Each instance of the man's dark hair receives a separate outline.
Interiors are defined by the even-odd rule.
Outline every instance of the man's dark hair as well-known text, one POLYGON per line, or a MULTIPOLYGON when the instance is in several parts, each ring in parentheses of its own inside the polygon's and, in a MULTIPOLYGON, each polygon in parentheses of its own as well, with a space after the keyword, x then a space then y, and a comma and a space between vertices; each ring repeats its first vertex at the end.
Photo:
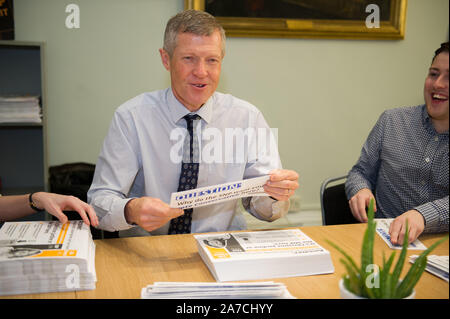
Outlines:
POLYGON ((434 56, 432 60, 433 62, 437 56, 441 53, 444 52, 449 53, 449 42, 445 42, 441 44, 440 48, 439 48, 435 51, 434 56))

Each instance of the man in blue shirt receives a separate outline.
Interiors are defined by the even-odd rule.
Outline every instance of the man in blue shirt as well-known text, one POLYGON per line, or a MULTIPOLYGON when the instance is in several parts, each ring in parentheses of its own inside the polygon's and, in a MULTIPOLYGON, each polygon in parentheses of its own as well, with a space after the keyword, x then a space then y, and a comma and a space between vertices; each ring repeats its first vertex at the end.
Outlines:
MULTIPOLYGON (((163 66, 171 73, 171 88, 142 94, 124 103, 116 111, 97 163, 92 185, 88 193, 88 200, 99 216, 100 228, 112 231, 121 230, 121 236, 128 236, 171 233, 170 226, 172 220, 184 214, 183 210, 169 207, 171 193, 176 192, 178 185, 191 179, 181 179, 182 163, 178 154, 178 148, 189 149, 189 144, 178 143, 177 130, 188 128, 198 133, 199 139, 194 139, 190 145, 193 153, 199 143, 202 153, 196 171, 187 173, 197 187, 220 184, 270 174, 270 179, 263 188, 268 196, 245 198, 243 204, 246 210, 258 218, 269 221, 275 220, 288 212, 289 198, 298 186, 298 174, 294 171, 282 169, 277 147, 261 147, 261 141, 255 133, 261 130, 271 131, 260 111, 251 104, 230 95, 216 92, 225 50, 225 34, 223 29, 212 16, 205 12, 190 10, 178 14, 169 20, 164 37, 164 46, 160 51, 163 66), (228 139, 231 131, 236 134, 232 140, 228 139), (241 144, 237 136, 243 137, 245 142, 241 144), (230 150, 237 153, 230 157, 230 150)), ((189 223, 189 232, 199 232, 222 231, 246 228, 245 221, 236 211, 237 200, 230 200, 225 202, 194 208, 189 223)))
POLYGON ((362 222, 367 222, 366 208, 372 197, 376 199, 376 218, 395 218, 390 227, 391 243, 402 244, 407 220, 409 227, 409 242, 413 241, 423 232, 448 232, 449 200, 449 107, 448 101, 449 89, 449 45, 447 41, 436 51, 424 85, 425 105, 393 109, 384 112, 370 133, 363 147, 359 160, 349 173, 346 185, 346 191, 351 210, 355 218, 362 222))

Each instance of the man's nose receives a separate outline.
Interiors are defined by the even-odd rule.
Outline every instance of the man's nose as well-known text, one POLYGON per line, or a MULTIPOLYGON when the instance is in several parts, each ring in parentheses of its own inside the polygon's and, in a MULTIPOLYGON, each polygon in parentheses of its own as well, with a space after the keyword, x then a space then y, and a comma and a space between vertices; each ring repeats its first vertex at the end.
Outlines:
POLYGON ((433 85, 435 89, 441 89, 448 88, 448 76, 444 74, 441 74, 436 80, 433 85))
POLYGON ((198 61, 195 65, 193 72, 195 76, 200 77, 206 77, 207 75, 207 69, 204 61, 198 61))

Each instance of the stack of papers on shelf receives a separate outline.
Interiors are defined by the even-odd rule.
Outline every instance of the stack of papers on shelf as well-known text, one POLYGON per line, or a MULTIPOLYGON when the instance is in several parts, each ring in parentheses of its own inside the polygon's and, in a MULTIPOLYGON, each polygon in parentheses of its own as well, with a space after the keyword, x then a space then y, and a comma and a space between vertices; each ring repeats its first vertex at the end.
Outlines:
POLYGON ((290 229, 286 230, 260 231, 228 233, 220 233, 200 235, 193 235, 197 243, 199 254, 217 281, 232 281, 266 279, 273 278, 322 274, 334 272, 334 267, 331 260, 330 253, 298 229, 290 229))
POLYGON ((0 228, 0 295, 5 295, 35 293, 65 291, 86 290, 95 289, 96 278, 95 265, 95 247, 89 227, 81 221, 70 221, 64 224, 57 221, 20 222, 7 222, 0 228))
POLYGON ((39 97, 35 96, 0 96, 0 123, 42 123, 41 108, 39 102, 39 97))
MULTIPOLYGON (((449 282, 449 256, 445 256, 429 255, 427 258, 427 264, 425 269, 429 272, 443 279, 448 282, 449 282)), ((419 256, 417 255, 411 255, 409 259, 410 263, 414 263, 415 261, 419 256)))
POLYGON ((141 299, 231 299, 295 299, 289 292, 284 284, 271 282, 237 283, 216 283, 194 282, 156 282, 152 285, 148 285, 141 290, 141 299))

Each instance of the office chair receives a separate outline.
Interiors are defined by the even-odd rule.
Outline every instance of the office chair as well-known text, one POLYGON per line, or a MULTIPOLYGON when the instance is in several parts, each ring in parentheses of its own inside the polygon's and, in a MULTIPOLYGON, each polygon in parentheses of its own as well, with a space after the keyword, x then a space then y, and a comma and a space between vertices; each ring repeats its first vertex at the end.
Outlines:
MULTIPOLYGON (((92 182, 95 169, 95 164, 79 162, 74 163, 70 163, 49 167, 49 184, 50 192, 66 195, 71 195, 76 197, 83 201, 87 202, 87 192, 89 189, 92 182)), ((118 237, 118 232, 110 232, 98 229, 91 226, 91 231, 93 239, 116 238, 118 237)), ((79 220, 80 218, 79 213, 72 211, 64 211, 69 220, 79 220)), ((52 219, 55 219, 52 215, 52 219)))
POLYGON ((329 178, 323 181, 320 190, 320 196, 322 215, 322 225, 334 225, 345 224, 360 223, 352 215, 345 192, 345 181, 347 177, 346 175, 337 177, 329 178), (334 183, 341 181, 342 182, 331 186, 334 183))

